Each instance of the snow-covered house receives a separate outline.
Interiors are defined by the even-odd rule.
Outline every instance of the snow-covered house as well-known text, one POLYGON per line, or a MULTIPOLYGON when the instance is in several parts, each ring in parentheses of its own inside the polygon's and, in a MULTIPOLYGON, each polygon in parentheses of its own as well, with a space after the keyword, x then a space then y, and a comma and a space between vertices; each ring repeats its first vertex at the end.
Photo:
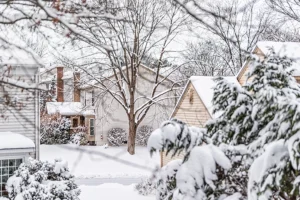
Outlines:
MULTIPOLYGON (((250 53, 255 54, 262 60, 273 51, 274 51, 275 55, 281 56, 281 57, 285 56, 289 58, 294 60, 294 64, 295 70, 294 74, 293 74, 299 84, 300 82, 300 43, 298 42, 281 42, 263 41, 259 41, 250 53)), ((249 66, 249 60, 247 60, 243 65, 237 75, 238 82, 243 86, 246 82, 247 78, 247 74, 249 66)))
MULTIPOLYGON (((114 128, 119 128, 124 129, 128 134, 129 128, 128 116, 123 107, 108 93, 97 87, 97 83, 89 83, 82 87, 81 94, 81 102, 88 106, 93 108, 95 112, 95 138, 97 146, 107 143, 108 132, 114 128)), ((174 91, 170 91, 163 95, 158 103, 152 106, 139 126, 147 126, 154 129, 158 128, 162 121, 167 120, 176 102, 174 91)), ((136 101, 135 105, 137 109, 148 101, 147 97, 150 97, 153 87, 153 80, 155 80, 156 75, 156 71, 143 65, 140 65, 137 80, 138 90, 136 94, 136 101)), ((163 80, 163 83, 159 85, 155 94, 158 94, 169 89, 174 85, 174 81, 160 74, 159 76, 159 80, 163 80)), ((114 82, 115 77, 110 73, 104 77, 108 85, 114 82)), ((120 91, 116 88, 116 84, 108 87, 113 91, 120 91)), ((128 92, 125 86, 124 90, 128 92)))
MULTIPOLYGON (((213 88, 215 84, 213 80, 214 77, 202 76, 194 76, 189 79, 181 96, 170 117, 171 118, 175 118, 183 121, 187 123, 188 125, 193 126, 203 127, 207 121, 218 116, 212 113, 213 108, 212 104, 213 92, 213 88)), ((294 60, 294 66, 295 70, 293 75, 300 84, 300 43, 292 42, 281 42, 259 41, 250 53, 255 54, 262 60, 273 51, 276 55, 281 56, 285 56, 289 58, 294 60)), ((244 62, 244 63, 239 72, 236 76, 228 77, 224 77, 229 81, 236 84, 244 85, 247 80, 247 74, 249 67, 250 61, 248 60, 244 62)), ((161 153, 161 165, 163 166, 171 160, 170 156, 167 156, 163 153, 161 153)), ((183 156, 182 154, 177 157, 172 159, 180 158, 183 156)))
POLYGON ((38 71, 40 63, 35 55, 29 52, 22 50, 20 46, 17 47, 10 44, 0 43, 0 196, 4 196, 7 194, 5 190, 5 184, 8 178, 22 162, 26 161, 28 157, 39 158, 39 89, 39 80, 38 71))
MULTIPOLYGON (((55 67, 45 71, 41 74, 44 84, 49 85, 52 79, 54 79, 56 83, 56 102, 47 102, 47 110, 48 114, 53 114, 58 113, 71 119, 71 128, 74 129, 79 125, 85 126, 87 129, 87 138, 90 143, 100 145, 107 143, 107 137, 108 131, 114 128, 121 128, 128 132, 129 128, 128 117, 123 107, 108 93, 104 91, 99 86, 96 80, 92 80, 88 79, 83 71, 73 71, 66 67, 55 67), (78 86, 80 82, 80 88, 78 86)), ((167 98, 164 100, 159 102, 159 106, 152 106, 140 126, 146 125, 156 129, 160 124, 160 123, 168 118, 176 102, 175 94, 171 95, 169 91, 165 96, 174 96, 173 99, 167 98)), ((152 80, 155 80, 156 73, 151 69, 143 65, 142 64, 139 70, 140 75, 137 81, 139 86, 138 96, 150 96, 153 88, 152 80)), ((171 80, 167 78, 158 88, 157 93, 164 91, 170 88, 175 83, 171 80)), ((100 77, 104 83, 108 84, 113 82, 114 76, 108 72, 100 77)), ((140 99, 136 104, 137 107, 146 102, 141 97, 140 99)), ((160 75, 160 79, 163 79, 165 76, 160 75)))
MULTIPOLYGON (((48 101, 46 105, 47 114, 51 115, 59 113, 60 115, 70 119, 71 123, 71 133, 79 127, 87 127, 87 138, 90 144, 95 144, 95 131, 94 126, 95 114, 94 109, 86 104, 87 100, 81 101, 81 95, 82 91, 79 86, 80 82, 81 74, 79 71, 74 71, 69 68, 65 67, 58 66, 50 66, 50 67, 43 69, 40 74, 42 80, 42 84, 49 88, 51 86, 51 82, 54 81, 55 83, 55 87, 54 96, 56 97, 48 101)), ((89 98, 88 102, 89 101, 93 98, 89 98)))
MULTIPOLYGON (((214 118, 218 116, 218 114, 213 114, 213 107, 212 103, 213 95, 213 89, 215 85, 214 77, 210 76, 192 76, 188 81, 184 89, 182 94, 177 103, 172 113, 170 118, 175 118, 182 121, 186 123, 190 126, 204 127, 207 121, 214 118)), ((161 165, 163 166, 171 160, 181 158, 185 155, 183 153, 177 156, 178 157, 171 158, 170 154, 166 155, 165 153, 161 153, 161 165)), ((232 83, 239 84, 235 76, 223 77, 232 83)))
MULTIPOLYGON (((171 115, 171 118, 175 118, 185 122, 191 126, 203 127, 208 120, 213 118, 217 116, 216 114, 213 114, 213 108, 212 104, 213 94, 213 89, 215 85, 214 77, 210 76, 192 76, 187 83, 180 98, 171 115)), ((238 83, 235 76, 223 77, 232 83, 238 83)))

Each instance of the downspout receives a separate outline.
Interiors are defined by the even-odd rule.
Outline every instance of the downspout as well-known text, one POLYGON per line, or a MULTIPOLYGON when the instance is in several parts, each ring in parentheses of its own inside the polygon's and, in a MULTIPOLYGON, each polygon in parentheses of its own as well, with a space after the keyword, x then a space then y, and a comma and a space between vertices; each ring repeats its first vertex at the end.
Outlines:
MULTIPOLYGON (((41 91, 37 90, 35 92, 35 108, 36 118, 35 122, 36 126, 35 133, 35 139, 36 139, 35 143, 35 147, 36 159, 39 160, 40 158, 40 92, 41 91)), ((40 83, 40 79, 39 74, 36 74, 36 78, 35 79, 38 86, 40 83)), ((39 68, 38 66, 38 70, 39 72, 39 68)))

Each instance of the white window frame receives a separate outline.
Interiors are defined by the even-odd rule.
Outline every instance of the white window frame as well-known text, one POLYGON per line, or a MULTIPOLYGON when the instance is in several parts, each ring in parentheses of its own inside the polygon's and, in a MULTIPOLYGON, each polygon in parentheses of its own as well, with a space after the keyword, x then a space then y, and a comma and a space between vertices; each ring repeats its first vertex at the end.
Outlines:
POLYGON ((89 134, 90 136, 95 136, 95 118, 90 118, 89 121, 89 134), (94 134, 92 135, 91 132, 91 120, 93 120, 93 130, 94 134))
MULTIPOLYGON (((21 164, 25 162, 26 162, 26 161, 28 158, 28 156, 23 156, 17 155, 15 156, 2 156, 0 157, 0 161, 5 160, 9 160, 7 161, 12 160, 20 159, 22 160, 21 164)), ((2 166, 0 169, 1 170, 0 175, 0 187, 2 187, 2 181, 1 177, 2 175, 2 166)), ((4 196, 2 194, 2 188, 0 188, 1 189, 0 196, 0 197, 4 196)), ((9 165, 8 167, 8 173, 9 173, 9 165)), ((10 177, 9 174, 8 175, 8 179, 10 177)))

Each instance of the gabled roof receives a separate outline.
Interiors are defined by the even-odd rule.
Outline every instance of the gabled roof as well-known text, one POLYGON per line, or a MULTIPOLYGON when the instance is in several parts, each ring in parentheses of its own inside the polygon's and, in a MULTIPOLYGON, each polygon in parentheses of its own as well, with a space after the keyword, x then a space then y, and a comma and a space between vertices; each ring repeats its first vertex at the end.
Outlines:
MULTIPOLYGON (((214 91, 213 89, 216 85, 216 83, 213 79, 217 77, 207 76, 193 76, 188 80, 190 80, 200 98, 207 109, 209 113, 213 118, 218 117, 214 114, 213 113, 213 105, 212 103, 214 91)), ((223 78, 232 83, 239 84, 235 76, 229 76, 227 77, 223 77, 223 78)))
POLYGON ((90 110, 85 110, 85 109, 84 105, 80 102, 48 102, 46 103, 47 113, 50 114, 54 114, 58 113, 61 115, 67 116, 80 115, 93 115, 95 114, 94 111, 90 110))
MULTIPOLYGON (((216 85, 216 83, 213 79, 217 77, 209 76, 191 76, 189 80, 174 110, 171 116, 172 116, 182 101, 183 97, 184 93, 185 94, 189 84, 193 85, 198 95, 202 101, 204 105, 208 111, 211 117, 214 118, 218 117, 219 114, 213 114, 213 107, 212 103, 214 91, 213 89, 216 85)), ((239 84, 235 76, 229 76, 227 77, 222 77, 224 78, 230 82, 235 84, 239 84)))
POLYGON ((275 50, 273 51, 280 56, 286 56, 289 58, 295 59, 299 59, 300 57, 300 43, 298 42, 281 42, 263 41, 259 41, 256 46, 266 55, 271 53, 271 50, 275 50))
MULTIPOLYGON (((252 50, 251 53, 255 53, 259 48, 264 57, 265 56, 269 55, 273 50, 276 55, 277 55, 281 57, 286 56, 286 57, 294 60, 295 61, 293 65, 295 69, 294 76, 300 76, 300 43, 298 42, 283 42, 263 41, 259 41, 256 45, 252 50)), ((237 76, 238 78, 240 75, 248 65, 249 61, 245 61, 242 67, 238 73, 237 76)))

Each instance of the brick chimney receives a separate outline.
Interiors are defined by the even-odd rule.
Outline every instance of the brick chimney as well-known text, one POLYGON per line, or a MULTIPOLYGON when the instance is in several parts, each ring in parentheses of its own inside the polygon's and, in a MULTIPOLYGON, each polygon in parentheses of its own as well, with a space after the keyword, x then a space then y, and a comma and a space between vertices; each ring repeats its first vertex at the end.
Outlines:
POLYGON ((74 102, 80 102, 80 91, 79 87, 80 81, 80 72, 76 71, 74 73, 74 102))
POLYGON ((64 102, 64 82, 62 78, 63 78, 63 67, 57 67, 57 101, 60 102, 64 102))

